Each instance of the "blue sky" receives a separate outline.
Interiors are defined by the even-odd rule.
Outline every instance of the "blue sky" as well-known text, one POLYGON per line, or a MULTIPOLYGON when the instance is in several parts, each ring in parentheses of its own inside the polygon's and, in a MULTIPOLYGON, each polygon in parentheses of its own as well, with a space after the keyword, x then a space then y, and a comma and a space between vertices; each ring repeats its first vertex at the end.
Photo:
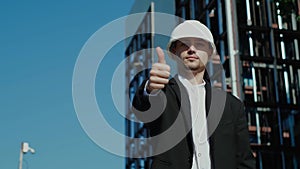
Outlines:
MULTIPOLYGON (((20 147, 21 141, 28 141, 32 147, 36 149, 36 154, 24 154, 24 160, 23 169, 65 169, 69 168, 76 169, 124 168, 124 159, 102 149, 91 140, 81 127, 75 112, 72 99, 72 76, 76 60, 82 47, 92 34, 106 24, 129 13, 134 0, 101 1, 97 0, 87 1, 79 0, 75 1, 57 0, 52 1, 36 0, 18 1, 12 0, 10 1, 0 1, 0 78, 0 111, 1 115, 0 122, 0 169, 16 169, 18 165, 20 147)), ((114 109, 109 90, 111 77, 114 69, 124 57, 124 44, 120 43, 111 50, 100 67, 96 82, 97 97, 107 119, 112 126, 120 131, 124 131, 124 119, 112 114, 116 114, 114 109)))

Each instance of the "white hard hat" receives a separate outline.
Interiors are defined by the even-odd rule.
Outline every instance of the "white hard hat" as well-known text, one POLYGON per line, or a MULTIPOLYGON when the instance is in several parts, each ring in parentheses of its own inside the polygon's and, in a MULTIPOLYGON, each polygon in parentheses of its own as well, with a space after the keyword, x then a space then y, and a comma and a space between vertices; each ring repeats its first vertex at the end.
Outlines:
POLYGON ((214 42, 213 36, 209 29, 203 24, 197 20, 187 20, 177 26, 175 28, 171 34, 170 40, 167 47, 167 50, 170 51, 170 46, 171 48, 172 43, 181 38, 185 38, 190 37, 199 38, 204 40, 210 43, 213 49, 213 54, 216 52, 216 48, 214 42))

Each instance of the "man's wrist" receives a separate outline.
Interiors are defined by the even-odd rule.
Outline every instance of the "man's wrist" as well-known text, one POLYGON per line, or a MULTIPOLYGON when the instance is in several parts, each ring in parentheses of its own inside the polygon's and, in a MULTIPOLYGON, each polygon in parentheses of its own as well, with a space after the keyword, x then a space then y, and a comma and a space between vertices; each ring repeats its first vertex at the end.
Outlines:
POLYGON ((145 86, 146 90, 147 93, 150 94, 152 94, 150 93, 154 90, 150 87, 149 82, 149 80, 148 80, 145 86))
POLYGON ((144 87, 144 93, 145 95, 156 96, 159 92, 161 90, 156 89, 152 89, 149 85, 149 80, 147 80, 144 87))

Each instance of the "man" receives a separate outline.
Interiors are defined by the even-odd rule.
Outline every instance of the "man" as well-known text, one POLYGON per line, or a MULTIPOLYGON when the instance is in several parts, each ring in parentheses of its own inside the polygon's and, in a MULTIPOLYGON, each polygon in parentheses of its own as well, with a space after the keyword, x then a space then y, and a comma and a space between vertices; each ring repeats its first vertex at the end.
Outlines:
POLYGON ((133 101, 136 116, 143 121, 150 131, 150 135, 157 140, 153 142, 154 155, 151 169, 225 169, 248 168, 255 168, 255 162, 250 149, 246 119, 243 110, 243 105, 237 98, 223 91, 212 89, 210 83, 208 74, 205 68, 208 61, 216 52, 213 37, 211 33, 207 27, 198 21, 194 20, 187 20, 176 27, 173 31, 168 46, 168 50, 170 57, 176 60, 178 68, 178 75, 169 80, 170 72, 170 66, 166 64, 163 51, 159 47, 156 49, 158 57, 158 62, 153 64, 150 73, 150 78, 146 80, 142 84, 137 92, 133 101), (158 137, 168 132, 172 133, 166 137, 158 137), (180 136, 185 132, 182 138, 176 136, 180 136), (165 147, 169 147, 165 150, 161 150, 165 147))

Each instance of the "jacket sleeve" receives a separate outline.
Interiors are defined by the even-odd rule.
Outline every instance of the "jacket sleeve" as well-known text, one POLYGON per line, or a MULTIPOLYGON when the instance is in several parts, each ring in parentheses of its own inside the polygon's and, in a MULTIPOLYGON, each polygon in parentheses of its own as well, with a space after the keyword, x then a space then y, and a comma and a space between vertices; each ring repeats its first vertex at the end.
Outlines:
POLYGON ((237 153, 236 151, 237 163, 237 168, 240 169, 255 169, 256 167, 255 160, 252 153, 250 146, 249 139, 248 127, 245 114, 244 111, 244 105, 240 102, 239 106, 240 105, 238 114, 235 125, 236 133, 237 153))
POLYGON ((144 90, 147 80, 144 80, 142 84, 139 87, 135 94, 133 99, 132 104, 133 107, 136 111, 133 112, 136 113, 140 111, 146 111, 151 106, 149 101, 149 97, 145 95, 144 94, 144 90))
POLYGON ((135 94, 135 95, 132 102, 132 111, 135 115, 138 120, 142 122, 148 124, 146 123, 154 122, 162 113, 166 103, 163 98, 163 92, 160 92, 154 95, 146 95, 144 92, 145 85, 147 81, 146 79, 139 87, 135 94))

